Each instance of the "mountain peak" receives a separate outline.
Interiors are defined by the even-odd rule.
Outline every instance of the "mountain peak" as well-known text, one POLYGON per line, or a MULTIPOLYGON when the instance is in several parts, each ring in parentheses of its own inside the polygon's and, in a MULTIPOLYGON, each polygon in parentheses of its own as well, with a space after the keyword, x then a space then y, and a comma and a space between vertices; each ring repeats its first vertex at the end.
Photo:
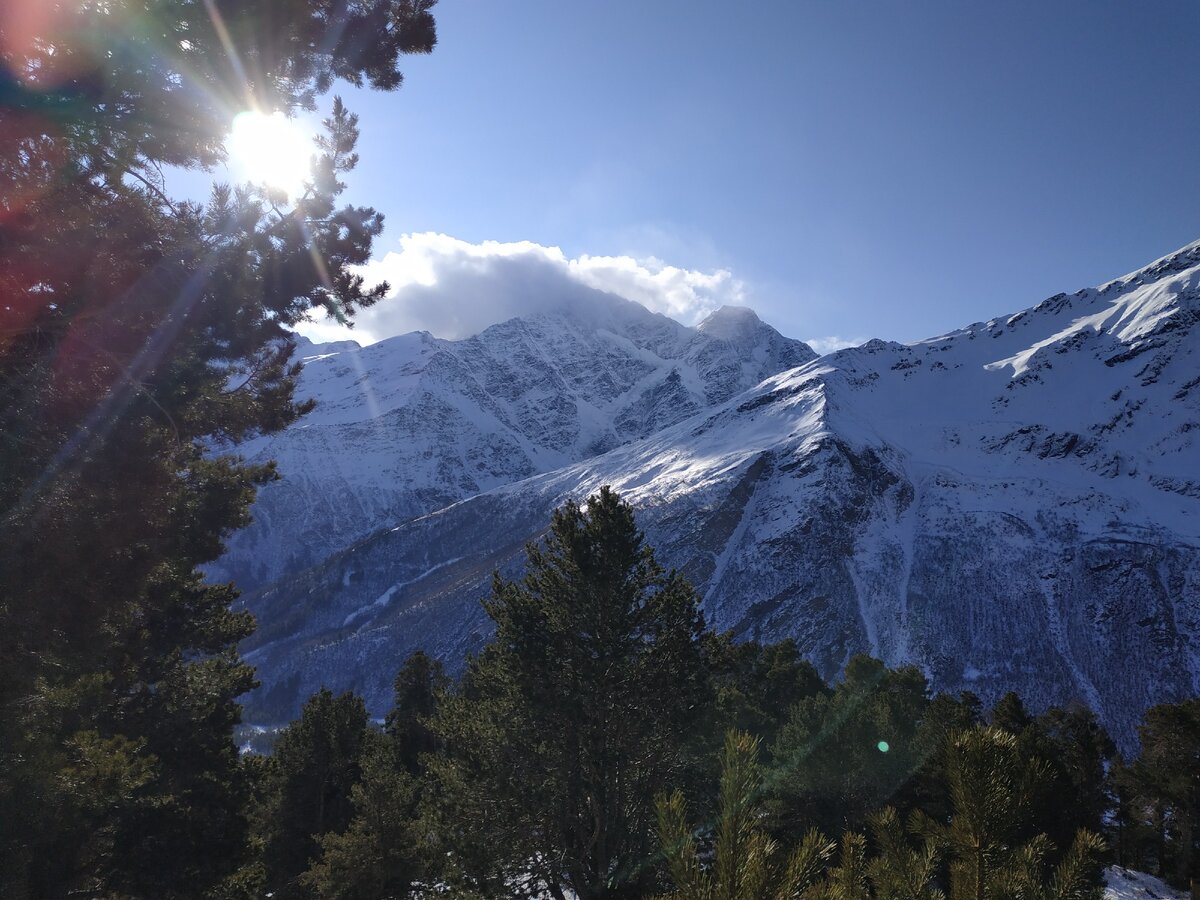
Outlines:
POLYGON ((384 339, 360 351, 354 342, 302 346, 299 354, 305 366, 296 396, 317 399, 317 410, 287 430, 244 448, 249 457, 278 460, 284 479, 262 490, 256 502, 256 525, 231 539, 229 552, 211 570, 251 588, 326 557, 383 525, 430 513, 466 497, 592 456, 648 435, 731 398, 770 376, 803 364, 814 356, 805 344, 782 337, 748 309, 727 307, 710 316, 706 328, 693 328, 616 295, 590 291, 490 326, 473 337, 450 341, 419 331, 384 339), (353 461, 345 466, 328 464, 332 459, 353 461))
POLYGON ((742 335, 762 327, 763 323, 753 309, 743 306, 723 305, 706 317, 697 327, 702 331, 713 337, 724 338, 742 335))

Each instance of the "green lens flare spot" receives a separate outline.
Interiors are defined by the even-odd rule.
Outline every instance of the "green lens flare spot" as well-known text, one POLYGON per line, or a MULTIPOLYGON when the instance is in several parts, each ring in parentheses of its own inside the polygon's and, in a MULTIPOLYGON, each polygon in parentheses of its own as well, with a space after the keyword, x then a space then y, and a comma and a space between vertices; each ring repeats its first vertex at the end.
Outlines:
POLYGON ((888 742, 880 740, 877 744, 877 748, 881 753, 886 753, 890 750, 890 746, 888 742))

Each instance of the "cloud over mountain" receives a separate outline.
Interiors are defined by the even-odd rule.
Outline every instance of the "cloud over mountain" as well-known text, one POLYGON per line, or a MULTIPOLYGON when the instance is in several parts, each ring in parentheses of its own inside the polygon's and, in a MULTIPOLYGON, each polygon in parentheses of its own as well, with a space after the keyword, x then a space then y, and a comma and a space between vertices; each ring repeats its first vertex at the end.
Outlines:
POLYGON ((816 352, 821 355, 850 347, 861 345, 867 341, 868 337, 857 337, 849 338, 838 335, 829 335, 831 336, 806 338, 805 342, 816 352))
POLYGON ((474 244, 439 233, 414 233, 401 236, 398 249, 361 268, 369 284, 386 279, 392 288, 389 296, 374 307, 360 312, 351 331, 324 317, 298 329, 316 342, 351 338, 364 345, 401 333, 424 330, 440 337, 455 339, 473 335, 490 325, 510 318, 592 302, 597 291, 618 295, 690 325, 721 305, 743 303, 744 286, 727 270, 704 272, 673 267, 655 259, 637 259, 627 256, 568 256, 560 249, 526 241, 506 243, 491 241, 474 244))

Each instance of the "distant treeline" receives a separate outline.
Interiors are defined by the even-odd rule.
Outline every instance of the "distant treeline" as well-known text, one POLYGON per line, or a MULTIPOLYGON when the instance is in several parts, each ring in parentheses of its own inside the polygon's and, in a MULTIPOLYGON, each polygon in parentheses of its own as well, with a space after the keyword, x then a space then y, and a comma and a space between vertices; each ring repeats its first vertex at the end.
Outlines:
POLYGON ((597 898, 811 898, 815 900, 959 900, 1008 897, 1063 900, 1099 895, 1101 866, 1111 862, 1156 873, 1183 887, 1197 874, 1197 817, 1200 813, 1200 699, 1152 708, 1141 729, 1141 753, 1126 764, 1091 711, 1080 706, 1032 715, 1012 693, 987 711, 973 694, 931 696, 922 671, 856 655, 835 685, 825 683, 792 643, 740 643, 706 628, 692 587, 655 563, 627 505, 606 488, 587 502, 558 510, 544 544, 529 547, 528 574, 518 583, 496 578, 486 608, 496 626, 495 638, 452 684, 438 662, 419 652, 403 663, 395 683, 395 704, 381 729, 371 724, 362 698, 320 690, 278 738, 272 755, 245 757, 252 840, 236 880, 246 896, 363 898, 423 896, 597 898))

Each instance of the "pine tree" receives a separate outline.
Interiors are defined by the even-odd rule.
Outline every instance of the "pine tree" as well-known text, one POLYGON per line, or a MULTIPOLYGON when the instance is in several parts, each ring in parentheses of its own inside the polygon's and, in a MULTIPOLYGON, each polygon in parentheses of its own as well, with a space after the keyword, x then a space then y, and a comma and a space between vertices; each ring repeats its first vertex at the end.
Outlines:
POLYGON ((386 739, 375 743, 363 759, 361 779, 350 789, 354 815, 345 831, 326 832, 317 839, 320 848, 317 860, 299 879, 313 896, 327 900, 374 900, 409 896, 417 882, 427 874, 430 862, 418 823, 420 794, 418 782, 406 770, 400 749, 395 741, 386 739))
POLYGON ((1114 808, 1109 830, 1114 842, 1115 862, 1122 867, 1162 873, 1160 862, 1165 856, 1160 852, 1162 835, 1161 804, 1138 775, 1136 768, 1118 757, 1108 772, 1108 787, 1113 797, 1114 808))
POLYGON ((763 775, 758 764, 759 739, 731 730, 726 737, 720 780, 719 798, 711 865, 704 865, 693 829, 687 823, 685 794, 679 790, 657 798, 658 837, 674 889, 663 900, 790 900, 804 895, 818 880, 836 847, 813 829, 787 858, 763 828, 763 812, 759 798, 763 775))
POLYGON ((1043 832, 1060 851, 1050 855, 1055 862, 1071 845, 1079 829, 1098 834, 1106 823, 1113 801, 1108 784, 1107 773, 1116 754, 1115 746, 1093 711, 1076 704, 1069 709, 1051 708, 1036 717, 1027 731, 1019 740, 1028 757, 1045 760, 1049 772, 1035 797, 1033 814, 1039 831, 1043 832), (1072 802, 1062 803, 1062 797, 1070 797, 1072 802))
POLYGON ((291 204, 265 191, 218 188, 207 205, 175 202, 167 194, 162 166, 209 167, 222 159, 222 138, 234 113, 247 106, 290 111, 310 106, 338 78, 388 89, 399 85, 398 54, 433 48, 432 0, 392 0, 342 5, 338 14, 316 0, 67 3, 47 0, 34 18, 0 18, 0 333, 0 806, 0 893, 11 897, 114 893, 159 897, 194 896, 225 881, 244 860, 243 774, 231 736, 239 714, 235 698, 254 682, 233 648, 253 627, 248 615, 230 613, 231 587, 205 584, 196 568, 220 555, 222 538, 245 523, 255 488, 275 472, 209 451, 289 424, 308 407, 295 401, 290 328, 315 307, 344 315, 381 297, 349 268, 366 260, 382 222, 374 210, 338 205, 342 175, 353 167, 356 120, 335 103, 309 191, 291 204), (43 30, 27 35, 16 26, 32 20, 43 30))
POLYGON ((1003 695, 996 703, 990 713, 990 724, 1005 731, 1017 736, 1022 735, 1033 723, 1033 718, 1029 713, 1020 697, 1014 692, 1010 691, 1003 695))
POLYGON ((1046 873, 1049 857, 1056 848, 1044 832, 1024 841, 1024 836, 1037 827, 1036 794, 1051 771, 1041 760, 1025 757, 1014 735, 993 726, 972 728, 952 740, 946 756, 946 775, 954 813, 946 825, 919 816, 917 828, 927 839, 947 849, 950 860, 950 900, 998 900, 1002 898, 1030 898, 1034 900, 1097 900, 1101 889, 1100 859, 1105 847, 1098 835, 1081 828, 1052 875, 1046 873))
POLYGON ((937 694, 930 702, 923 715, 916 740, 916 749, 913 755, 918 767, 910 781, 893 799, 893 804, 902 818, 918 810, 939 821, 948 820, 953 811, 945 778, 946 758, 948 749, 959 734, 983 723, 982 702, 972 692, 963 692, 956 697, 943 693, 937 694))
POLYGON ((1011 862, 1016 847, 1014 837, 1020 835, 1027 822, 1038 780, 1044 776, 1044 766, 1030 763, 1021 756, 1015 736, 994 727, 978 727, 960 735, 951 744, 947 759, 946 775, 954 813, 949 824, 938 832, 951 857, 951 895, 954 900, 985 900, 993 896, 1001 873, 1011 862))
POLYGON ((903 790, 922 761, 924 748, 919 740, 920 725, 929 703, 924 675, 912 666, 889 671, 881 661, 858 655, 849 661, 843 678, 834 689, 802 700, 793 708, 773 747, 773 769, 769 785, 769 808, 779 834, 797 835, 814 826, 831 834, 864 826, 868 815, 889 803, 903 790))
POLYGON ((385 731, 395 745, 399 760, 405 771, 415 777, 423 774, 425 768, 420 756, 438 751, 440 744, 429 724, 437 712, 440 698, 448 688, 449 682, 441 661, 430 657, 422 651, 415 651, 405 662, 394 681, 394 704, 385 721, 385 731))
POLYGON ((429 783, 425 776, 426 755, 441 751, 441 743, 428 727, 449 684, 441 662, 418 650, 407 659, 395 679, 395 703, 387 716, 382 736, 369 741, 363 757, 361 778, 351 789, 353 817, 345 831, 330 831, 318 837, 319 856, 299 880, 314 896, 331 900, 374 900, 381 897, 407 897, 418 881, 441 875, 434 865, 438 855, 423 816, 423 808, 429 801, 429 783))
POLYGON ((773 644, 763 645, 755 641, 736 642, 731 633, 712 635, 708 647, 717 693, 714 710, 718 734, 733 729, 760 737, 764 750, 772 745, 793 707, 802 700, 827 692, 827 687, 812 664, 801 658, 796 641, 789 639, 773 644))
POLYGON ((606 487, 581 506, 569 504, 555 512, 544 546, 529 545, 527 575, 517 583, 496 577, 485 608, 497 627, 494 642, 469 664, 460 694, 446 701, 433 726, 448 753, 430 760, 442 798, 443 833, 452 834, 457 861, 477 885, 492 879, 497 890, 520 891, 513 879, 524 879, 531 894, 539 883, 556 898, 568 889, 584 900, 637 895, 652 877, 654 794, 666 785, 687 783, 692 762, 688 748, 710 694, 701 641, 704 627, 693 590, 676 574, 662 571, 637 528, 631 508, 606 487))
POLYGON ((1099 900, 1103 896, 1102 859, 1107 848, 1102 838, 1096 833, 1081 829, 1058 865, 1051 868, 1049 860, 1054 848, 1049 838, 1044 834, 1039 835, 1020 848, 1005 870, 998 874, 995 895, 1016 900, 1099 900))
POLYGON ((1038 831, 1046 833, 1053 845, 1065 853, 1080 828, 1097 832, 1102 828, 1111 803, 1106 782, 1106 771, 1115 754, 1115 747, 1092 711, 1076 705, 1069 709, 1051 708, 1035 717, 1028 713, 1018 695, 1010 692, 997 702, 991 713, 991 724, 1015 735, 1021 753, 1027 760, 1040 759, 1046 767, 1046 774, 1033 797, 1031 815, 1038 831), (1073 798, 1071 803, 1062 803, 1064 795, 1073 798))
POLYGON ((1133 763, 1127 779, 1143 810, 1141 819, 1154 833, 1154 854, 1157 858, 1159 873, 1181 889, 1200 877, 1200 697, 1174 704, 1161 704, 1148 710, 1140 727, 1141 751, 1133 763))
MULTIPOLYGON (((887 807, 869 819, 870 831, 878 850, 878 856, 869 863, 869 875, 877 900, 944 900, 944 892, 936 886, 942 852, 937 840, 923 834, 919 846, 913 847, 894 807, 887 807)), ((908 830, 919 836, 921 832, 921 817, 915 813, 908 830)))
POLYGON ((859 832, 845 831, 842 837, 836 865, 830 868, 825 878, 816 888, 813 893, 821 900, 871 900, 871 890, 867 857, 867 846, 865 836, 859 832))
POLYGON ((363 699, 348 692, 335 697, 329 689, 321 689, 306 702, 299 719, 280 732, 268 764, 265 803, 259 817, 259 827, 264 839, 264 861, 267 887, 277 898, 303 897, 298 879, 320 856, 319 844, 323 836, 345 832, 350 824, 355 810, 351 792, 361 779, 364 760, 381 737, 368 729, 368 715, 363 699))

